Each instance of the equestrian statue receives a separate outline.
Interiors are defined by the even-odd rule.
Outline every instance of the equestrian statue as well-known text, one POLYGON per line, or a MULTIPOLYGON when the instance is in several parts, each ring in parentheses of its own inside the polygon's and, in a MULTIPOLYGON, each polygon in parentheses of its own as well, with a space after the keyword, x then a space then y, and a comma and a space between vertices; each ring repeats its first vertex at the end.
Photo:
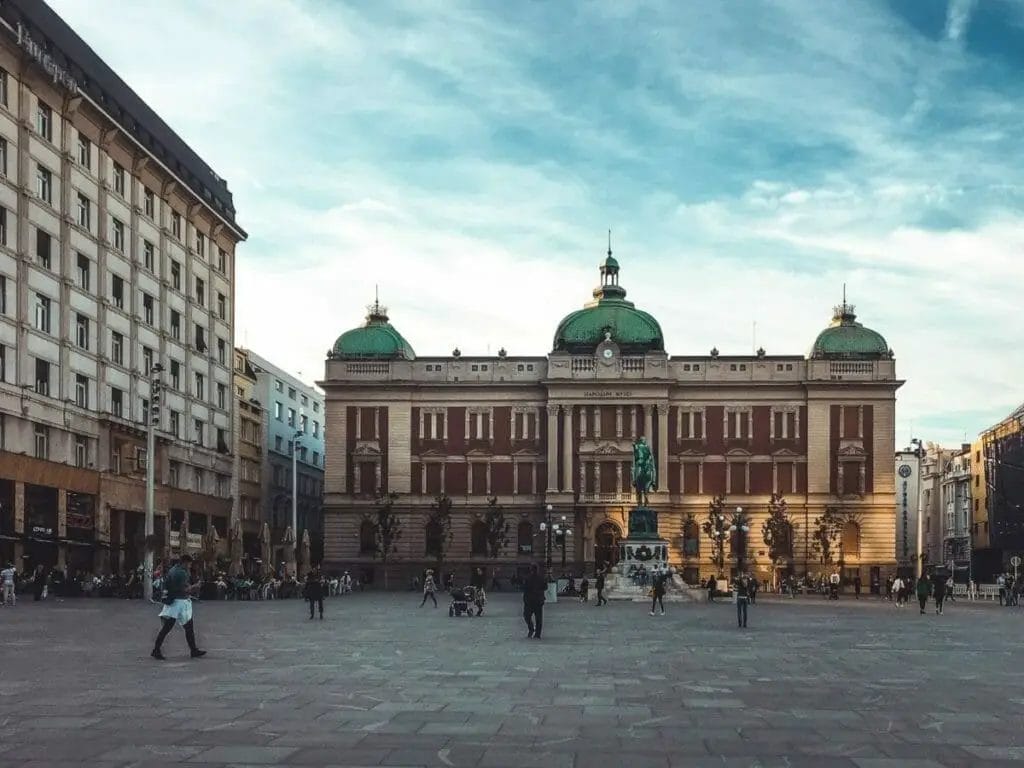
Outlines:
POLYGON ((657 486, 657 477, 655 462, 650 448, 647 444, 645 438, 641 436, 633 444, 632 482, 636 497, 637 507, 629 514, 629 538, 657 537, 657 511, 647 508, 649 491, 657 486))

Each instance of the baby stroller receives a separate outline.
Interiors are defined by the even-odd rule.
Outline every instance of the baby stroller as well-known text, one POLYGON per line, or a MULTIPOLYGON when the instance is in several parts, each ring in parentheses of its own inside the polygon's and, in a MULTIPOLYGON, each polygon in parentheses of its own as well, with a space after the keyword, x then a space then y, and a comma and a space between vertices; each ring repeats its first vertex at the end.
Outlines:
POLYGON ((472 616, 469 607, 469 600, 466 589, 458 587, 454 587, 450 592, 451 598, 451 603, 449 607, 449 617, 455 617, 464 615, 472 616))
POLYGON ((470 586, 465 588, 467 603, 476 608, 476 616, 482 615, 484 607, 486 604, 486 595, 483 588, 470 586))

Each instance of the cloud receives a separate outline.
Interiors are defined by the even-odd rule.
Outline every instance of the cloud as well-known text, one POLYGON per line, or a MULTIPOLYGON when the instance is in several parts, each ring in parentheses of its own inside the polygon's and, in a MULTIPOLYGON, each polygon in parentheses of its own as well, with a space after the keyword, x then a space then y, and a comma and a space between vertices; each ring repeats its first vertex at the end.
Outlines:
POLYGON ((230 184, 250 240, 238 250, 237 340, 309 380, 322 376, 324 353, 342 331, 359 324, 377 285, 395 323, 420 354, 496 352, 545 354, 559 318, 588 300, 609 227, 629 297, 660 318, 672 353, 747 352, 757 343, 772 353, 805 353, 846 285, 862 321, 887 336, 906 384, 899 392, 897 442, 924 425, 923 438, 954 443, 997 420, 1021 400, 1020 323, 1012 287, 1022 283, 1024 174, 1013 161, 1024 139, 1024 85, 1006 55, 1022 20, 986 26, 986 50, 961 45, 981 23, 981 8, 953 0, 932 33, 884 4, 824 4, 809 14, 805 3, 704 4, 690 13, 667 1, 642 4, 322 3, 311 0, 180 0, 172 9, 157 0, 141 0, 102 18, 89 0, 51 0, 55 8, 230 184))

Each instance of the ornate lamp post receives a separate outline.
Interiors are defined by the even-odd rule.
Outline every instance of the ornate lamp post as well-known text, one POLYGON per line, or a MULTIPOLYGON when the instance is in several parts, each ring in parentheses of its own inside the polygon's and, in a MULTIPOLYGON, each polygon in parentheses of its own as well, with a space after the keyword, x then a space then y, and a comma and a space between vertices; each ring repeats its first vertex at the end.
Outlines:
POLYGON ((746 542, 746 536, 749 532, 749 521, 742 508, 738 506, 731 520, 728 531, 737 535, 737 567, 738 573, 744 572, 744 565, 746 542))

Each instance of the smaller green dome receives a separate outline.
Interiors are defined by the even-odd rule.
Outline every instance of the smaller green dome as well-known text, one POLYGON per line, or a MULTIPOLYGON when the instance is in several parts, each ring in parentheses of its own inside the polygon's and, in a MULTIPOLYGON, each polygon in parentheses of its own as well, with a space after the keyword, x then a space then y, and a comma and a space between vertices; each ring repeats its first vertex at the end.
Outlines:
POLYGON ((415 360, 415 354, 411 346, 390 323, 384 307, 376 301, 369 309, 365 325, 345 332, 336 341, 331 351, 331 356, 336 359, 373 360, 415 360))
POLYGON ((835 307, 832 321, 829 327, 822 331, 816 339, 809 354, 809 358, 828 359, 873 360, 891 357, 891 352, 883 336, 857 322, 853 306, 844 301, 842 305, 835 307))

